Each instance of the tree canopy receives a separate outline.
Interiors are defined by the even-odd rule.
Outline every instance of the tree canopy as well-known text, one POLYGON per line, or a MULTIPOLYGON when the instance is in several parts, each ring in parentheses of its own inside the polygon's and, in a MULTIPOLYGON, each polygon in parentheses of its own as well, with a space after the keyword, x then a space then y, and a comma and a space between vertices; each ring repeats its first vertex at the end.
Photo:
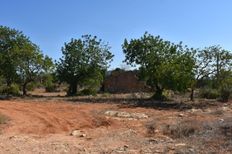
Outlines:
POLYGON ((0 72, 6 82, 7 86, 10 86, 11 84, 16 83, 22 86, 23 94, 26 95, 26 88, 28 83, 32 82, 44 71, 49 68, 52 62, 51 58, 47 57, 49 56, 44 56, 37 45, 31 42, 29 38, 22 33, 22 32, 8 27, 0 26, 0 72))
POLYGON ((57 74, 60 80, 60 81, 68 83, 69 85, 68 95, 75 95, 77 92, 77 86, 93 86, 98 85, 102 82, 103 78, 104 72, 108 67, 111 61, 113 56, 110 51, 108 44, 104 44, 101 39, 99 39, 95 36, 88 35, 84 35, 79 39, 71 39, 70 43, 65 43, 64 47, 62 47, 62 52, 63 56, 57 64, 57 74))
POLYGON ((192 53, 190 49, 182 45, 182 43, 176 44, 161 39, 159 35, 155 37, 150 34, 146 33, 139 39, 132 39, 129 43, 126 39, 122 47, 126 57, 125 61, 129 64, 134 65, 138 65, 141 73, 142 78, 157 92, 154 97, 158 99, 162 99, 162 93, 165 88, 170 89, 183 91, 188 87, 190 83, 192 78, 194 78, 193 69, 194 65, 194 61, 192 53))

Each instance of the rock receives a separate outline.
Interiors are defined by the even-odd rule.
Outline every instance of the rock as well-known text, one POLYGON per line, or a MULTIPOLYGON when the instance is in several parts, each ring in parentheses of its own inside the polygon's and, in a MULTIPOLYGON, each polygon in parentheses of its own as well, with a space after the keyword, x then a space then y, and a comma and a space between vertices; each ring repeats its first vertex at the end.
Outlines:
POLYGON ((79 130, 75 130, 73 131, 72 131, 70 135, 73 136, 82 137, 86 137, 86 135, 83 131, 79 130))
POLYGON ((169 150, 175 150, 175 147, 172 146, 167 148, 169 148, 169 150))
POLYGON ((134 120, 135 118, 135 120, 138 119, 145 119, 149 117, 145 114, 143 113, 132 113, 120 111, 107 111, 106 110, 105 115, 119 118, 125 118, 134 120))
POLYGON ((184 114, 181 113, 177 116, 181 117, 184 117, 184 114))
POLYGON ((222 111, 228 111, 232 110, 228 107, 224 106, 223 108, 222 106, 222 111))
POLYGON ((81 134, 80 137, 86 137, 88 135, 85 134, 81 134))
POLYGON ((218 120, 222 123, 223 121, 224 123, 224 119, 223 119, 218 120))
POLYGON ((127 151, 129 147, 128 145, 124 145, 123 147, 119 147, 114 150, 113 151, 117 153, 123 153, 127 151))
POLYGON ((155 133, 159 133, 159 130, 157 129, 153 132, 155 133))
POLYGON ((117 112, 116 116, 122 118, 132 118, 131 114, 126 112, 117 112))
POLYGON ((190 109, 189 112, 193 113, 198 112, 202 112, 202 110, 200 109, 190 109))
POLYGON ((132 118, 141 119, 147 119, 148 117, 146 114, 142 113, 133 113, 131 114, 132 118))
POLYGON ((150 139, 147 141, 151 144, 158 144, 158 140, 154 139, 150 139))
POLYGON ((106 110, 105 115, 112 116, 116 116, 117 112, 118 111, 107 111, 106 110))
POLYGON ((212 113, 212 110, 208 108, 204 110, 204 112, 211 113, 212 113))
POLYGON ((186 144, 184 143, 179 143, 174 145, 177 147, 180 146, 186 146, 186 144))

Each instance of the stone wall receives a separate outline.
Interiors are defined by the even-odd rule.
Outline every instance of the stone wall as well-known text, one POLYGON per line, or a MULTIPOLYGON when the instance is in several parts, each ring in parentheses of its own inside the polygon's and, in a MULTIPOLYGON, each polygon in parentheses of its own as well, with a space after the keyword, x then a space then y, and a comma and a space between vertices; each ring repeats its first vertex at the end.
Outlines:
POLYGON ((142 92, 149 91, 149 89, 145 84, 143 81, 139 81, 138 77, 136 76, 136 72, 132 71, 112 71, 111 74, 106 77, 105 82, 104 80, 103 88, 105 92, 116 93, 123 93, 138 92, 142 92))

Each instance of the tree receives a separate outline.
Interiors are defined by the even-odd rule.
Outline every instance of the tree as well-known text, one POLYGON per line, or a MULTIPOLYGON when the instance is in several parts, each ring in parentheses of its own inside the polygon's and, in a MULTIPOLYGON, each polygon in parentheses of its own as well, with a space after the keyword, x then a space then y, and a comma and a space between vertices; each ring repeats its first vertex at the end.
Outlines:
POLYGON ((14 82, 17 80, 17 72, 16 72, 18 61, 19 56, 17 55, 20 53, 20 49, 22 46, 23 42, 28 41, 29 41, 27 37, 21 32, 17 30, 13 29, 8 28, 10 27, 0 26, 0 72, 1 74, 4 78, 7 85, 8 86, 9 86, 14 82))
POLYGON ((216 87, 220 86, 223 81, 223 72, 230 70, 231 70, 232 62, 232 53, 230 51, 223 49, 219 46, 212 46, 208 48, 208 51, 212 53, 213 57, 213 65, 212 65, 214 69, 215 75, 215 87, 216 87))
POLYGON ((23 95, 27 95, 27 85, 32 82, 39 78, 43 74, 50 69, 51 66, 52 68, 52 59, 47 56, 44 57, 44 56, 38 47, 34 44, 30 42, 26 42, 26 44, 24 44, 24 48, 20 49, 22 50, 19 55, 20 57, 18 62, 17 73, 19 74, 20 80, 21 86, 22 84, 23 95))
POLYGON ((223 84, 222 84, 226 77, 224 72, 227 71, 231 70, 232 60, 232 54, 228 51, 223 49, 219 46, 209 46, 211 47, 207 47, 202 50, 195 50, 194 54, 195 60, 195 64, 194 69, 195 77, 193 81, 192 82, 190 99, 193 100, 194 100, 194 91, 198 82, 210 77, 213 78, 215 78, 214 87, 215 88, 219 89, 221 85, 225 85, 223 84))
POLYGON ((43 72, 47 70, 50 66, 52 60, 48 56, 44 56, 37 45, 31 42, 30 39, 21 32, 14 29, 12 29, 8 27, 0 26, 0 72, 6 81, 7 87, 8 85, 9 88, 12 83, 17 83, 22 86, 23 94, 24 95, 28 94, 27 93, 26 88, 28 84, 29 83, 35 81, 36 78, 43 72))
POLYGON ((212 66, 213 64, 213 56, 211 52, 206 48, 203 50, 195 50, 194 54, 195 62, 194 70, 195 78, 193 78, 191 86, 191 90, 190 99, 192 102, 194 99, 194 93, 196 86, 199 81, 205 79, 203 78, 209 77, 209 75, 213 74, 214 71, 212 66))
POLYGON ((125 61, 132 66, 137 65, 140 71, 140 77, 147 82, 147 84, 151 86, 156 92, 153 97, 156 99, 164 99, 162 94, 164 89, 169 89, 182 91, 186 89, 190 83, 190 82, 193 77, 193 72, 194 60, 190 49, 185 46, 183 48, 182 43, 176 45, 167 41, 165 41, 158 36, 155 37, 147 33, 146 33, 139 39, 133 39, 128 43, 127 39, 122 46, 126 58, 125 61))
POLYGON ((62 82, 66 82, 69 84, 69 88, 67 94, 70 95, 75 95, 77 92, 77 86, 83 86, 83 84, 88 86, 96 84, 97 82, 101 82, 103 78, 103 72, 107 69, 109 64, 111 61, 113 56, 110 51, 110 47, 106 44, 102 43, 102 40, 98 40, 96 36, 92 37, 91 35, 85 35, 81 37, 83 38, 77 39, 71 39, 70 43, 65 43, 64 47, 62 47, 62 52, 63 56, 57 64, 57 73, 58 77, 62 82))

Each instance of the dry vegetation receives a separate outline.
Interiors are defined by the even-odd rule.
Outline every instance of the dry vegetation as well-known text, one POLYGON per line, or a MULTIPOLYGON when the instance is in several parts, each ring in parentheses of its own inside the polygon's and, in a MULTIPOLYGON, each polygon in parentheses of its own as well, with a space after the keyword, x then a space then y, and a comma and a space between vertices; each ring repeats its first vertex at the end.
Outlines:
POLYGON ((165 153, 232 153, 232 119, 231 115, 232 109, 232 102, 224 103, 218 102, 214 100, 199 100, 194 102, 184 101, 180 102, 179 97, 175 97, 179 101, 157 102, 147 99, 151 94, 136 94, 119 94, 113 95, 107 94, 103 94, 95 96, 67 97, 42 97, 14 98, 0 102, 0 113, 6 116, 1 116, 0 121, 2 128, 2 134, 0 137, 0 153, 82 153, 165 153), (75 135, 70 137, 70 133, 75 135), (10 117, 11 121, 7 122, 10 117))
POLYGON ((9 118, 4 115, 0 114, 0 125, 5 124, 7 123, 8 119, 9 118))

